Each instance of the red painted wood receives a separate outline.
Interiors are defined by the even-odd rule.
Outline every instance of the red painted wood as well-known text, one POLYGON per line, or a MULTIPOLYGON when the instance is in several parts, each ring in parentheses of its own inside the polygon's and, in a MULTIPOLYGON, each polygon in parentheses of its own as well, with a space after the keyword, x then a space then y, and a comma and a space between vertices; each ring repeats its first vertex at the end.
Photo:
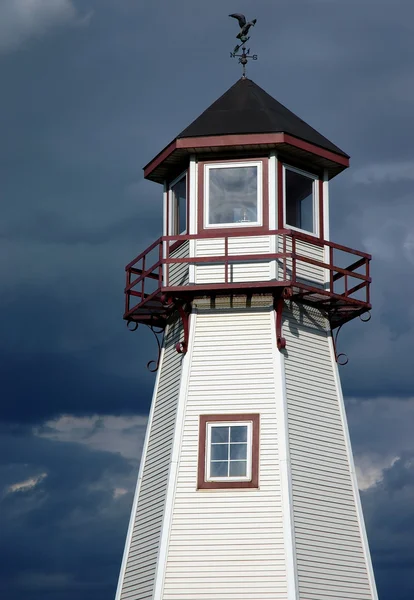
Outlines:
POLYGON ((283 133, 269 133, 267 134, 244 134, 232 135, 210 136, 177 139, 172 142, 144 167, 144 177, 147 177, 165 160, 177 149, 188 149, 195 148, 199 149, 213 147, 243 146, 248 145, 273 145, 288 144, 302 150, 331 161, 344 167, 349 167, 349 158, 304 141, 291 135, 283 133))

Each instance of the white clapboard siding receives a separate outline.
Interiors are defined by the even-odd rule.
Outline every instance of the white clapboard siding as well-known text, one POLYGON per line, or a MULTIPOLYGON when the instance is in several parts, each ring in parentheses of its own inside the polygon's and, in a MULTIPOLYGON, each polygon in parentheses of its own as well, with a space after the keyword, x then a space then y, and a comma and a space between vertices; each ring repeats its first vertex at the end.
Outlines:
MULTIPOLYGON (((325 269, 305 262, 297 258, 296 263, 296 277, 299 282, 318 287, 324 284, 326 277, 326 273, 325 269)), ((304 256, 317 261, 324 262, 324 247, 298 240, 296 240, 296 254, 299 256, 304 256)), ((292 240, 289 236, 279 236, 278 249, 279 252, 292 252, 292 240), (284 237, 286 238, 286 250, 284 250, 284 237)), ((284 267, 284 259, 278 259, 278 279, 283 279, 284 267)), ((286 259, 287 280, 292 277, 292 259, 286 259)))
MULTIPOLYGON (((168 269, 168 286, 181 286, 189 284, 189 265, 186 263, 177 263, 175 264, 171 264, 167 267, 168 269)), ((170 258, 185 258, 189 257, 189 240, 183 242, 175 249, 170 252, 170 258)))
MULTIPOLYGON (((260 281, 265 281, 270 279, 270 267, 271 261, 244 261, 229 265, 228 281, 234 283, 260 281)), ((265 254, 270 252, 270 236, 250 236, 248 237, 239 237, 229 238, 228 247, 228 252, 230 256, 238 256, 248 254, 265 254)), ((200 284, 211 283, 224 283, 225 279, 225 268, 224 264, 213 263, 209 264, 196 265, 196 283, 200 284)), ((211 257, 219 256, 224 257, 225 251, 225 243, 224 238, 197 239, 195 246, 195 257, 211 257)))
POLYGON ((287 304, 284 315, 283 334, 287 341, 285 357, 287 403, 296 557, 300 600, 372 600, 361 532, 356 509, 350 469, 326 327, 326 323, 318 311, 287 304))
POLYGON ((287 599, 287 588, 282 507, 280 480, 274 364, 272 345, 274 315, 267 309, 247 309, 240 311, 213 310, 197 314, 184 415, 183 434, 177 474, 162 600, 278 600, 287 599), (199 419, 201 414, 226 414, 260 413, 260 489, 197 490, 197 470, 199 419))
POLYGON ((165 338, 165 349, 163 357, 157 394, 154 401, 153 415, 145 454, 141 485, 130 546, 121 588, 121 600, 149 600, 153 598, 153 592, 162 523, 164 512, 174 430, 181 373, 181 356, 175 351, 175 343, 179 340, 180 328, 178 324, 172 324, 168 329, 165 338))

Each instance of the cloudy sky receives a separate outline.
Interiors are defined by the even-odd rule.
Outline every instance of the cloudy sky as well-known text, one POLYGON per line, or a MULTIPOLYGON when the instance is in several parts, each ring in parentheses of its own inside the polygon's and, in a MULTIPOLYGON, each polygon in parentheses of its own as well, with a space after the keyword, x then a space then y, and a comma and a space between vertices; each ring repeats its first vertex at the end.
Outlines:
POLYGON ((128 332, 122 320, 124 265, 158 236, 161 229, 161 186, 143 180, 141 167, 239 78, 239 68, 228 56, 238 27, 227 15, 237 10, 258 19, 251 44, 261 59, 248 67, 251 78, 352 156, 352 167, 331 185, 333 240, 373 253, 373 319, 367 324, 351 323, 341 335, 339 346, 351 359, 341 372, 380 600, 411 600, 414 596, 414 374, 412 353, 414 272, 414 120, 414 6, 411 0, 267 0, 258 2, 218 0, 203 3, 187 0, 0 0, 0 178, 1 200, 0 239, 1 377, 0 440, 0 596, 9 600, 110 600, 114 594, 154 379, 144 366, 156 351, 149 334, 128 332))

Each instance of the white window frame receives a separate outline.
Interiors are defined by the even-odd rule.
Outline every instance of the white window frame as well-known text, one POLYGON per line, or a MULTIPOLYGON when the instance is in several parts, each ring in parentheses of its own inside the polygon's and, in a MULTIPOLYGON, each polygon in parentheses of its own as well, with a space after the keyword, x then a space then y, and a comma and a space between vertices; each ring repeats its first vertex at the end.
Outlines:
POLYGON ((169 216, 168 220, 169 224, 168 231, 168 235, 186 235, 189 229, 188 216, 188 205, 189 201, 188 194, 188 186, 187 179, 188 175, 187 171, 185 171, 179 175, 179 176, 169 183, 168 190, 169 212, 169 216), (187 180, 186 181, 186 230, 178 232, 174 231, 176 222, 179 226, 179 222, 177 218, 177 207, 174 201, 173 193, 172 188, 183 179, 187 180))
MULTIPOLYGON (((206 450, 205 455, 206 459, 205 470, 205 481, 212 482, 250 481, 252 480, 252 457, 253 449, 252 445, 253 439, 253 420, 239 421, 217 421, 207 422, 206 441, 206 450), (237 426, 247 426, 247 453, 246 476, 234 476, 212 477, 210 473, 211 459, 211 434, 213 427, 226 426, 226 427, 237 426)), ((228 456, 228 462, 230 459, 228 456)))
POLYGON ((204 229, 228 228, 247 227, 260 227, 263 223, 263 186, 262 182, 263 178, 262 161, 248 161, 244 162, 236 162, 214 163, 205 164, 204 169, 204 196, 203 200, 204 222, 204 229), (252 222, 254 221, 233 223, 209 224, 209 171, 212 169, 241 168, 244 167, 257 167, 257 209, 258 221, 252 222))
POLYGON ((283 224, 284 228, 291 229, 315 237, 319 237, 320 226, 319 221, 319 188, 318 184, 319 178, 313 174, 283 163, 283 224), (288 170, 307 177, 313 180, 313 227, 314 231, 310 231, 296 227, 287 223, 286 218, 286 171, 288 170))

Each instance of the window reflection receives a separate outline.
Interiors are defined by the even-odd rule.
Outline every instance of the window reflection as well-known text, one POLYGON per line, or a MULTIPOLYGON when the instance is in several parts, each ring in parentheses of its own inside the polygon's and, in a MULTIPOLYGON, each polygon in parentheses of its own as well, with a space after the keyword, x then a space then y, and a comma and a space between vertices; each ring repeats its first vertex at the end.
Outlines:
POLYGON ((286 214, 286 225, 314 233, 315 231, 314 204, 314 179, 300 173, 287 169, 285 170, 286 178, 286 196, 285 200, 286 214))
POLYGON ((241 167, 208 168, 208 224, 211 225, 258 223, 258 170, 257 166, 245 166, 241 167))
POLYGON ((187 229, 187 191, 186 178, 184 175, 176 184, 171 187, 172 206, 173 214, 173 229, 172 234, 175 235, 186 233, 187 229))

